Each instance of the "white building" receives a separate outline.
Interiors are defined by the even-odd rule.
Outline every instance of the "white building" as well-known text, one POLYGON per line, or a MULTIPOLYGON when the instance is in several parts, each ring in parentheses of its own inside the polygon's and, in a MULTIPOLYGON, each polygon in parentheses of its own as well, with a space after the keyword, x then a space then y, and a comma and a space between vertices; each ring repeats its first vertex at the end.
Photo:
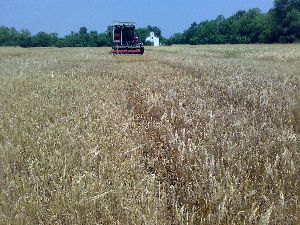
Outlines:
POLYGON ((146 41, 152 42, 154 46, 159 46, 160 45, 159 40, 159 38, 155 36, 154 32, 151 32, 149 37, 145 39, 147 40, 146 41))

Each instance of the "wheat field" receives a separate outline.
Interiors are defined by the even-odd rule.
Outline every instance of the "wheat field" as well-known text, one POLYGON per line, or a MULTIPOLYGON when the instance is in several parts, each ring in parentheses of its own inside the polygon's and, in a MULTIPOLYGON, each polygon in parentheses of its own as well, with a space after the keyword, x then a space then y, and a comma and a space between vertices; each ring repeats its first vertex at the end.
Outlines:
POLYGON ((300 45, 210 45, 198 46, 147 47, 144 56, 111 56, 109 48, 35 48, 31 49, 11 48, 0 48, 0 224, 300 224, 300 49, 300 45))

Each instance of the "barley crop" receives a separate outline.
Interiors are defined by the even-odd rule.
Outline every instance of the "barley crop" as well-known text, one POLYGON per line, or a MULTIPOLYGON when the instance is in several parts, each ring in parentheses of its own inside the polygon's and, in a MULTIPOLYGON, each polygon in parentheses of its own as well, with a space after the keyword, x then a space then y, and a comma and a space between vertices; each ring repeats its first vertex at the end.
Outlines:
POLYGON ((300 224, 300 143, 300 45, 213 45, 209 46, 198 46, 148 47, 144 56, 112 56, 107 48, 36 48, 32 49, 10 48, 0 48, 0 224, 300 224))

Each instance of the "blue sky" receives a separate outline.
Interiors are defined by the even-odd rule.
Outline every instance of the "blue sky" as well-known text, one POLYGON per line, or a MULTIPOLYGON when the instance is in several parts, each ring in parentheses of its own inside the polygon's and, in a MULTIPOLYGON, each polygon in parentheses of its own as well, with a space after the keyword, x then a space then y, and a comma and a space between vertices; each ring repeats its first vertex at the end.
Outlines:
POLYGON ((176 32, 181 32, 187 28, 194 21, 198 22, 208 19, 214 19, 219 15, 230 16, 240 9, 246 10, 250 8, 260 8, 263 12, 267 12, 273 5, 273 0, 122 0, 25 0, 0 0, 0 26, 2 25, 10 27, 14 27, 19 30, 26 28, 34 34, 40 31, 52 32, 56 32, 61 36, 68 34, 72 31, 78 31, 81 26, 86 26, 89 30, 95 30, 102 32, 106 30, 106 27, 116 20, 123 21, 136 21, 139 27, 143 27, 149 25, 155 25, 160 27, 164 36, 169 36, 176 32))

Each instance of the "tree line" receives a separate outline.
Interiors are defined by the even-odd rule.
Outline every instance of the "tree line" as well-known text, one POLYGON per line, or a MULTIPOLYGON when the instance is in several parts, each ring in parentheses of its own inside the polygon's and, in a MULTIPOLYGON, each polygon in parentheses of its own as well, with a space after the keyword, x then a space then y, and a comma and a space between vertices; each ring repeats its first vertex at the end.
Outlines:
POLYGON ((33 47, 94 47, 109 46, 111 43, 111 39, 109 35, 109 31, 110 27, 108 27, 108 31, 101 33, 96 32, 98 31, 92 31, 88 32, 86 27, 81 27, 78 32, 72 32, 62 38, 59 37, 57 33, 53 33, 39 32, 35 35, 31 35, 31 34, 28 30, 24 30, 18 31, 14 28, 10 28, 2 26, 0 28, 0 46, 10 46, 33 47))
MULTIPOLYGON (((55 33, 38 32, 36 35, 32 35, 29 31, 24 29, 18 32, 14 27, 10 28, 4 26, 0 26, 0 46, 10 46, 33 47, 96 47, 111 46, 112 38, 112 26, 108 26, 106 31, 102 33, 98 33, 97 31, 90 31, 89 33, 86 27, 81 27, 77 33, 73 31, 69 34, 61 38, 55 33)), ((144 28, 137 28, 136 32, 139 38, 145 43, 145 40, 149 35, 152 30, 162 41, 166 39, 162 37, 162 33, 159 27, 150 25, 144 28)))
MULTIPOLYGON (((137 28, 136 32, 141 41, 145 42, 146 36, 147 38, 152 30, 160 39, 161 43, 165 45, 180 44, 223 44, 227 43, 236 44, 259 43, 291 43, 300 42, 300 0, 275 0, 273 8, 266 13, 262 13, 260 9, 256 8, 247 11, 243 10, 236 12, 233 16, 226 18, 221 15, 213 20, 208 20, 198 23, 194 22, 188 29, 181 33, 176 33, 169 38, 164 38, 160 28, 156 26, 148 26, 144 28, 137 28)), ((15 28, 9 28, 1 25, 0 30, 0 46, 42 47, 48 47, 52 46, 59 47, 95 47, 110 46, 112 41, 112 26, 108 26, 106 31, 102 33, 95 31, 88 32, 87 27, 81 27, 78 32, 73 32, 63 37, 59 37, 57 33, 52 33, 40 32, 33 36, 28 30, 17 31, 15 28)))
POLYGON ((196 22, 192 23, 190 27, 182 33, 175 33, 168 41, 169 44, 223 44, 227 43, 236 44, 259 43, 289 43, 300 42, 300 0, 274 0, 274 7, 267 13, 262 13, 261 10, 257 8, 248 10, 249 11, 241 10, 239 11, 232 16, 227 18, 221 15, 216 18, 217 19, 203 21, 197 24, 196 22))

